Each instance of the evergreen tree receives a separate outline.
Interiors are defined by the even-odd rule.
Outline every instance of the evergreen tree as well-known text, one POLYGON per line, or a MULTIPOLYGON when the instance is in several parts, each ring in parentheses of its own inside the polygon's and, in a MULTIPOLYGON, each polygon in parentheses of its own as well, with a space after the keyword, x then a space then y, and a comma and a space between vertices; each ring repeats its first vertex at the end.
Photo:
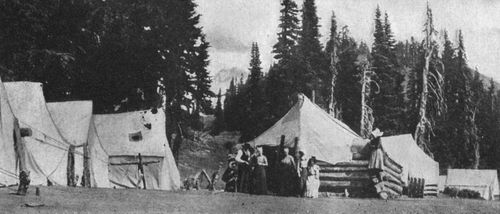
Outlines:
POLYGON ((225 124, 224 113, 222 107, 221 98, 222 96, 220 88, 217 96, 217 100, 215 110, 215 117, 214 126, 212 132, 212 134, 216 135, 218 134, 225 129, 225 124))
POLYGON ((299 21, 297 15, 298 12, 297 5, 293 0, 281 0, 282 9, 280 11, 281 14, 279 27, 280 31, 278 34, 278 41, 273 47, 274 58, 278 60, 278 62, 287 61, 291 60, 291 57, 294 51, 297 40, 299 29, 299 21))
MULTIPOLYGON (((313 90, 317 92, 316 95, 323 94, 327 94, 329 91, 321 87, 322 81, 329 84, 330 80, 327 70, 328 66, 326 57, 322 50, 322 46, 319 40, 320 36, 319 31, 319 19, 316 13, 316 6, 314 0, 305 0, 302 9, 302 28, 299 35, 299 40, 298 45, 300 62, 299 60, 295 61, 301 63, 295 66, 303 69, 297 71, 294 81, 295 85, 299 92, 305 93, 311 97, 313 90)), ((323 100, 320 100, 321 96, 317 96, 312 99, 317 100, 318 104, 323 105, 325 104, 323 100)))
POLYGON ((351 36, 347 27, 348 26, 344 26, 339 34, 339 42, 338 49, 342 50, 338 56, 338 74, 335 89, 335 98, 337 101, 338 115, 341 115, 341 119, 354 130, 359 130, 360 125, 361 99, 360 101, 361 88, 362 88, 360 83, 362 74, 357 64, 358 56, 364 56, 367 60, 369 52, 365 52, 366 44, 358 50, 358 46, 355 40, 351 36))
POLYGON ((262 77, 262 72, 260 56, 258 45, 257 43, 253 43, 252 45, 250 65, 250 75, 248 79, 247 84, 246 90, 242 92, 241 98, 243 98, 241 108, 243 109, 242 116, 242 140, 245 141, 250 140, 258 136, 264 129, 264 124, 261 119, 265 118, 266 108, 260 86, 262 77))
POLYGON ((402 89, 401 85, 403 78, 397 69, 396 59, 393 36, 386 13, 385 20, 385 24, 382 20, 380 8, 377 6, 375 13, 375 23, 374 42, 372 48, 372 54, 373 60, 372 65, 376 74, 375 80, 380 87, 380 92, 374 95, 374 105, 373 107, 375 119, 375 127, 382 129, 388 134, 395 134, 399 132, 403 129, 404 123, 402 120, 403 108, 398 104, 402 102, 402 89))
POLYGON ((193 82, 194 86, 193 97, 195 104, 195 112, 202 112, 210 114, 212 111, 212 104, 210 98, 214 97, 215 94, 210 90, 212 80, 211 79, 208 72, 207 67, 209 63, 208 58, 208 53, 209 43, 205 39, 205 35, 200 36, 200 45, 196 49, 194 74, 193 82))

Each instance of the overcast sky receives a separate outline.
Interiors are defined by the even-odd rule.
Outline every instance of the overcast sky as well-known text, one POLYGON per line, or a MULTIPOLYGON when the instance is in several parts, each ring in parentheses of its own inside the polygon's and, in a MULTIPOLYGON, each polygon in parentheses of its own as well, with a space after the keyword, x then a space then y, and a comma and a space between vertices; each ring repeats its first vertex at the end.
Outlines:
MULTIPOLYGON (((209 42, 211 42, 210 57, 211 63, 209 69, 214 74, 221 69, 235 67, 248 69, 250 48, 252 42, 258 42, 265 72, 273 59, 271 53, 272 47, 276 42, 280 5, 280 0, 194 0, 198 5, 197 11, 202 15, 201 24, 209 42)), ((429 0, 434 16, 434 20, 437 30, 447 29, 452 40, 456 41, 457 29, 463 30, 466 51, 470 66, 478 68, 480 72, 500 82, 500 1, 492 0, 429 0)), ((331 11, 334 10, 337 17, 338 26, 348 25, 353 36, 359 41, 365 41, 371 46, 372 41, 374 12, 378 3, 382 11, 388 12, 392 28, 397 40, 405 40, 413 36, 421 40, 425 14, 426 0, 316 0, 317 10, 320 20, 322 41, 323 45, 327 39, 331 11)), ((302 7, 303 0, 296 0, 297 4, 302 7)))

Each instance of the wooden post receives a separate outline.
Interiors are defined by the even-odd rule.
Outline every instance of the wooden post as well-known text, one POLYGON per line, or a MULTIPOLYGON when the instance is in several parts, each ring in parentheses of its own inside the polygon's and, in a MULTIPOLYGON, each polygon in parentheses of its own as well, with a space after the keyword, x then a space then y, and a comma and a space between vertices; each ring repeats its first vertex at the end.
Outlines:
POLYGON ((19 172, 24 171, 27 169, 26 165, 25 154, 24 156, 25 146, 22 137, 18 119, 14 117, 14 129, 13 134, 15 146, 16 158, 16 163, 19 168, 19 172))
POLYGON ((300 160, 298 148, 299 139, 300 138, 296 137, 294 139, 294 149, 295 155, 294 153, 295 158, 296 168, 297 172, 299 172, 300 162, 300 160))
POLYGON ((311 98, 312 103, 315 103, 315 91, 313 88, 311 98))
POLYGON ((90 166, 89 160, 90 162, 89 153, 89 148, 88 141, 83 147, 83 151, 84 155, 83 156, 84 160, 83 164, 84 166, 83 173, 82 177, 83 183, 82 185, 85 187, 91 187, 90 180, 90 170, 89 166, 90 166))
POLYGON ((70 145, 68 150, 67 169, 67 186, 74 187, 77 185, 75 179, 75 147, 74 145, 70 145))
POLYGON ((141 154, 139 152, 138 156, 139 160, 138 167, 138 169, 142 175, 142 178, 144 189, 146 189, 146 184, 144 171, 143 166, 141 154))

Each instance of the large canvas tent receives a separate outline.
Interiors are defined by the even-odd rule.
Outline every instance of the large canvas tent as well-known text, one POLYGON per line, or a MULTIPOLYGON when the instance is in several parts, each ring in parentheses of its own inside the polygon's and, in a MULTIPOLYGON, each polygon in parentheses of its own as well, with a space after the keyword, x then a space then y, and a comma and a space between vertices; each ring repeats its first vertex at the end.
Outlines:
POLYGON ((165 132, 165 117, 163 111, 159 110, 146 110, 141 111, 113 114, 98 114, 93 116, 89 137, 90 168, 91 182, 91 187, 98 187, 109 188, 113 187, 120 188, 132 188, 143 187, 144 184, 140 184, 138 166, 138 155, 140 152, 143 163, 150 163, 144 166, 144 174, 147 189, 153 189, 170 190, 180 188, 180 176, 167 140, 165 132))
POLYGON ((19 155, 23 160, 23 164, 26 170, 30 171, 31 185, 45 185, 49 182, 56 185, 66 185, 67 181, 66 173, 68 148, 71 144, 63 138, 59 130, 56 126, 47 108, 43 92, 41 83, 31 82, 9 82, 4 84, 7 92, 9 102, 15 116, 19 121, 20 127, 31 131, 31 135, 22 138, 23 151, 19 155))
POLYGON ((47 103, 48 109, 55 124, 58 128, 61 135, 75 148, 71 155, 73 158, 67 157, 74 160, 68 160, 68 164, 73 161, 73 166, 68 166, 67 170, 72 170, 76 185, 81 184, 80 179, 83 179, 84 153, 84 147, 87 143, 88 134, 92 116, 92 101, 69 101, 65 102, 51 102, 47 103))
POLYGON ((282 134, 285 136, 285 142, 283 146, 293 148, 295 144, 294 140, 297 136, 299 140, 296 150, 304 152, 308 156, 314 156, 319 160, 334 164, 338 162, 352 160, 352 156, 351 147, 354 141, 361 138, 346 125, 340 121, 332 117, 312 102, 304 95, 300 93, 298 101, 288 112, 285 116, 284 116, 270 128, 249 143, 255 146, 261 145, 270 146, 279 146, 282 134))
POLYGON ((468 169, 448 169, 446 182, 445 187, 473 190, 479 192, 482 198, 488 200, 493 200, 498 199, 500 194, 498 177, 497 170, 490 170, 468 169))
POLYGON ((9 103, 7 94, 6 90, 2 81, 0 79, 0 186, 9 185, 15 185, 18 181, 18 174, 19 170, 18 165, 18 160, 15 149, 15 137, 14 133, 15 127, 15 118, 9 103))
POLYGON ((428 186, 434 186, 436 192, 439 180, 439 164, 426 154, 423 151, 420 147, 419 148, 410 133, 404 135, 390 136, 381 138, 381 145, 384 152, 395 162, 402 166, 402 180, 407 186, 410 178, 425 179, 425 184, 428 186))

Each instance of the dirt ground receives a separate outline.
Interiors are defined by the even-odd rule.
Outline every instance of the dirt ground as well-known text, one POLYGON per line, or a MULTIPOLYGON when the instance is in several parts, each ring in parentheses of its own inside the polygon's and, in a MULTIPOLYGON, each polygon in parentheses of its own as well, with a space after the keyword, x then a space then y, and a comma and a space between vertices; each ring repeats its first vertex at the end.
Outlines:
POLYGON ((5 188, 0 188, 0 213, 455 213, 500 213, 500 201, 466 200, 445 198, 429 199, 403 199, 386 201, 375 199, 331 198, 308 199, 287 197, 244 195, 246 194, 200 191, 182 191, 176 192, 145 190, 104 189, 96 189, 57 187, 40 187, 41 193, 40 197, 35 196, 35 187, 30 187, 28 196, 11 195, 10 192, 14 192, 14 188, 9 189, 5 188), (43 207, 27 207, 26 204, 36 204, 43 203, 43 207))

